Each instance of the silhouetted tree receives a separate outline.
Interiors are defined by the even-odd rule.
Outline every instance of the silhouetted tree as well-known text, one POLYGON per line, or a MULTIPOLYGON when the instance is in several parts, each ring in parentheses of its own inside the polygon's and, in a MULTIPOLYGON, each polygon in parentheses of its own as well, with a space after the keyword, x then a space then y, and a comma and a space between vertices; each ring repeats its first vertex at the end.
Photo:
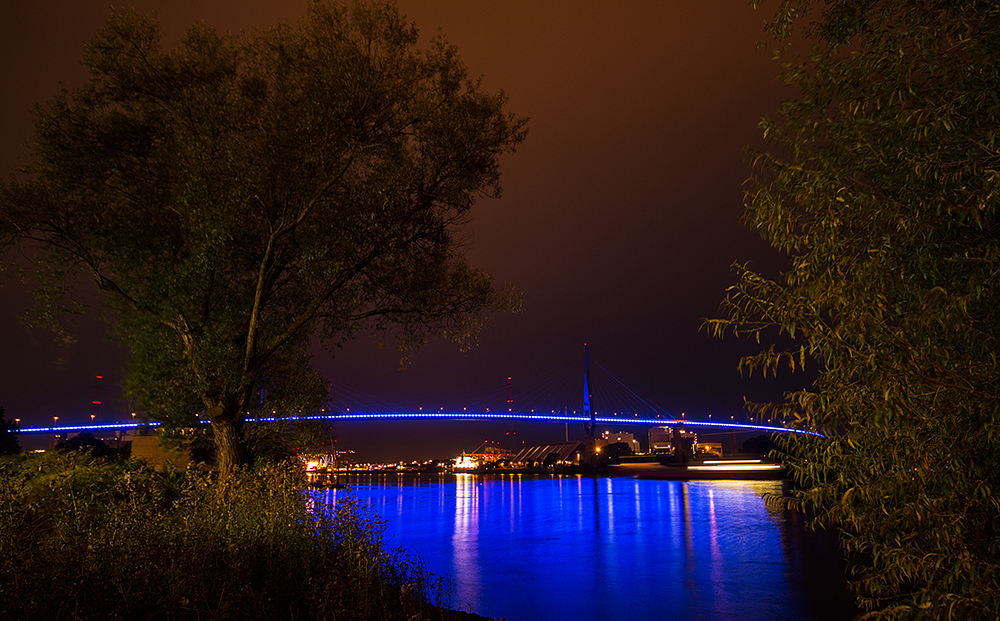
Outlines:
POLYGON ((247 435, 248 451, 253 458, 274 461, 287 460, 299 454, 309 452, 328 452, 334 450, 333 442, 334 438, 330 422, 323 420, 279 420, 252 423, 248 426, 247 435))
POLYGON ((332 1, 314 0, 300 23, 224 37, 202 24, 192 26, 174 50, 162 51, 157 21, 131 12, 116 11, 82 56, 92 79, 37 108, 33 155, 21 176, 2 189, 0 247, 18 242, 41 252, 43 285, 38 291, 44 318, 65 299, 62 294, 78 277, 92 278, 115 310, 115 332, 131 352, 126 391, 136 409, 171 426, 196 427, 194 415, 202 412, 212 423, 221 473, 226 477, 245 461, 243 422, 263 389, 277 412, 314 409, 326 397, 326 382, 311 368, 311 337, 338 347, 360 328, 407 348, 437 334, 469 345, 492 312, 517 308, 515 292, 495 286, 491 277, 469 266, 460 252, 460 231, 476 198, 500 192, 499 157, 523 140, 526 120, 506 113, 506 95, 485 93, 468 75, 453 46, 436 36, 428 50, 417 50, 418 32, 390 2, 357 2, 348 9, 332 1))
POLYGON ((106 456, 109 452, 109 448, 106 443, 89 432, 82 432, 72 437, 57 443, 55 448, 59 450, 74 451, 87 451, 96 457, 106 456))
POLYGON ((758 435, 745 440, 741 446, 740 451, 746 453, 751 453, 767 457, 771 451, 777 447, 773 437, 770 435, 758 435))
POLYGON ((19 426, 16 422, 6 420, 4 414, 4 408, 0 407, 0 455, 6 455, 19 453, 21 449, 18 439, 19 426))

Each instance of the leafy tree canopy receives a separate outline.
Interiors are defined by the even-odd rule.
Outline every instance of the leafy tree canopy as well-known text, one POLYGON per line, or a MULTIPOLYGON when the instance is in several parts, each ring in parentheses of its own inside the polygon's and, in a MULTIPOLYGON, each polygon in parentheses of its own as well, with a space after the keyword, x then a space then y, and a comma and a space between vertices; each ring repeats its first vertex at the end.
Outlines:
POLYGON ((787 462, 802 488, 799 500, 817 511, 821 521, 839 525, 856 571, 860 602, 881 618, 997 618, 1000 577, 1000 372, 996 355, 1000 348, 1000 225, 997 218, 1000 160, 997 139, 1000 115, 1000 10, 996 3, 970 0, 782 0, 770 28, 777 35, 784 80, 801 93, 762 125, 777 150, 752 154, 753 173, 746 201, 748 223, 791 259, 790 268, 781 278, 769 279, 743 266, 725 301, 726 317, 711 323, 715 330, 769 339, 781 332, 798 340, 792 349, 770 348, 741 362, 742 367, 767 373, 814 364, 820 374, 812 387, 792 394, 778 408, 790 424, 824 432, 828 439, 795 442, 787 462), (803 56, 793 56, 792 35, 802 33, 810 50, 803 56))
POLYGON ((464 261, 460 231, 476 198, 500 193, 499 157, 524 139, 526 120, 505 112, 506 95, 486 93, 467 73, 454 47, 438 36, 426 51, 417 48, 418 32, 391 3, 377 1, 344 7, 331 0, 314 0, 300 23, 237 36, 222 36, 202 24, 193 25, 175 49, 163 51, 156 20, 128 11, 115 12, 83 54, 91 81, 36 108, 36 141, 23 173, 3 187, 0 243, 29 245, 41 258, 39 270, 48 283, 38 289, 43 316, 64 305, 65 293, 80 278, 93 278, 114 309, 116 333, 132 353, 126 390, 138 410, 168 423, 190 425, 198 412, 211 419, 222 471, 227 474, 243 462, 242 422, 253 406, 279 410, 315 408, 327 394, 324 382, 311 368, 309 346, 314 334, 336 347, 359 329, 396 337, 402 348, 439 334, 469 344, 491 311, 516 309, 518 297, 464 261))

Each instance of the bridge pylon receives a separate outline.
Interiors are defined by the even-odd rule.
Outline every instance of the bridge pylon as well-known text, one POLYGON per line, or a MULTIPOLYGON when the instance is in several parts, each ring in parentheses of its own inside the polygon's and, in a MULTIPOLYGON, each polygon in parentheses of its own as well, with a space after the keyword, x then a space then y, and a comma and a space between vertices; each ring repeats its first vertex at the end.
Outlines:
POLYGON ((592 466, 596 465, 597 459, 596 416, 591 406, 589 384, 589 357, 587 345, 588 344, 584 343, 584 375, 583 398, 583 412, 585 417, 589 417, 589 422, 584 423, 585 436, 584 439, 584 448, 588 463, 592 466))

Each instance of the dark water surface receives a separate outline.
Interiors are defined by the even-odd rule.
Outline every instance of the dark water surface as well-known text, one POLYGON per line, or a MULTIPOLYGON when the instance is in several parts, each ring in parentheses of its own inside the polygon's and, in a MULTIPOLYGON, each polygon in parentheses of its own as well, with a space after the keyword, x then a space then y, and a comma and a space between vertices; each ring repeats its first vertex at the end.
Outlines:
POLYGON ((806 531, 797 514, 767 508, 760 496, 767 491, 781 492, 781 481, 691 481, 647 480, 625 477, 583 477, 436 475, 406 478, 393 475, 352 476, 350 490, 315 491, 316 499, 334 503, 347 492, 373 507, 386 524, 387 544, 401 546, 453 585, 451 607, 509 621, 687 620, 838 621, 849 619, 853 613, 836 544, 830 536, 806 531))

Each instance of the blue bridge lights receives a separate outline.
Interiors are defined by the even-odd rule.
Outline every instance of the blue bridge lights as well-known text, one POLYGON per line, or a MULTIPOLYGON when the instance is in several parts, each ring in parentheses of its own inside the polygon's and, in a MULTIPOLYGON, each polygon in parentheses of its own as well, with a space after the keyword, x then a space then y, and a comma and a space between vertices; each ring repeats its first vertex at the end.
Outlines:
MULTIPOLYGON (((577 365, 566 364, 517 385, 508 376, 505 389, 474 402, 463 400, 462 404, 430 408, 401 407, 377 396, 369 395, 332 380, 329 407, 316 415, 260 417, 260 421, 297 420, 361 421, 366 420, 497 420, 582 424, 592 435, 594 425, 609 426, 643 426, 647 427, 682 426, 692 429, 712 429, 739 432, 775 433, 823 436, 817 432, 791 428, 780 425, 735 422, 735 415, 713 419, 710 413, 706 420, 693 420, 682 413, 679 419, 635 392, 601 365, 590 359, 585 344, 583 378, 577 365), (613 417, 600 414, 614 411, 613 417)), ((55 433, 127 430, 145 426, 156 427, 159 423, 137 423, 134 419, 126 423, 111 423, 72 425, 59 425, 59 417, 53 417, 53 426, 20 428, 19 433, 55 433)))
MULTIPOLYGON (((506 411, 502 412, 480 411, 446 411, 442 408, 435 411, 371 411, 363 412, 348 410, 343 412, 304 416, 275 416, 257 419, 251 418, 247 422, 263 422, 309 420, 351 421, 382 420, 497 420, 584 424, 592 420, 578 415, 559 414, 554 411, 547 413, 506 411)), ((732 418, 728 421, 703 421, 634 414, 617 416, 594 416, 594 421, 603 426, 641 426, 648 427, 681 426, 686 428, 728 430, 740 432, 779 433, 820 436, 817 432, 772 425, 733 422, 732 418)), ((161 424, 155 422, 145 423, 129 422, 54 426, 22 427, 18 433, 73 433, 103 431, 124 431, 145 427, 156 427, 161 424)), ((203 420, 201 424, 209 424, 203 420)))
MULTIPOLYGON (((545 422, 574 423, 582 424, 589 422, 591 418, 555 413, 540 414, 533 411, 527 412, 492 412, 488 411, 472 412, 465 410, 458 412, 446 412, 442 410, 435 412, 347 412, 324 417, 333 420, 375 420, 398 419, 451 420, 463 419, 468 420, 511 420, 545 422)), ((728 421, 696 421, 688 419, 679 419, 654 417, 638 414, 611 417, 596 415, 593 420, 604 426, 632 425, 649 427, 666 426, 676 426, 744 431, 753 431, 775 433, 786 433, 821 436, 816 432, 808 431, 780 426, 734 422, 732 418, 728 421)))

